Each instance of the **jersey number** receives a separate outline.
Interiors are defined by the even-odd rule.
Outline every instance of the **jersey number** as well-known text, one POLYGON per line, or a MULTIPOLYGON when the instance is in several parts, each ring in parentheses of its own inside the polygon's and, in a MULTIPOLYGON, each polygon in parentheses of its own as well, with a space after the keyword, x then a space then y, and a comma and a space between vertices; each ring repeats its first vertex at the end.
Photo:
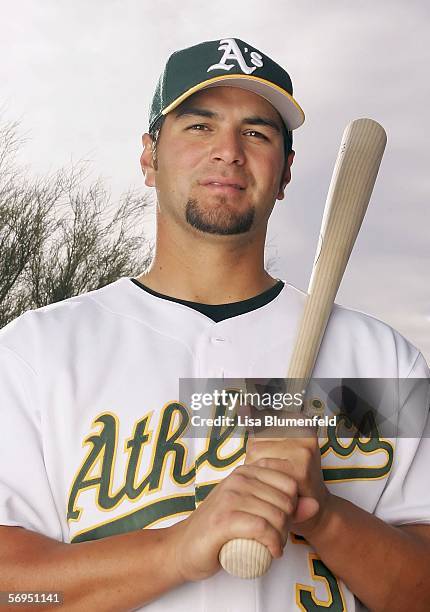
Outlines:
POLYGON ((321 581, 327 590, 327 597, 324 601, 317 598, 315 588, 300 584, 296 584, 296 599, 298 607, 306 612, 315 612, 323 610, 333 612, 346 612, 346 608, 343 596, 340 589, 340 586, 336 578, 319 558, 314 554, 309 554, 309 560, 310 572, 313 579, 321 581))

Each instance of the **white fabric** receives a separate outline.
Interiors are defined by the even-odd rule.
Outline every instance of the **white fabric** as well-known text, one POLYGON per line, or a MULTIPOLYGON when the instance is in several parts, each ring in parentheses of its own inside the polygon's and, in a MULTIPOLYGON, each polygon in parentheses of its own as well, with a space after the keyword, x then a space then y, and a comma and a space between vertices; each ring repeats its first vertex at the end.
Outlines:
MULTIPOLYGON (((284 378, 305 295, 288 284, 271 303, 254 311, 216 323, 198 312, 180 304, 155 297, 124 278, 100 290, 25 314, 0 331, 0 418, 2 423, 0 453, 0 524, 18 525, 66 542, 98 526, 137 512, 163 498, 193 498, 197 486, 217 482, 243 461, 244 456, 220 470, 206 462, 198 466, 195 477, 186 478, 204 447, 204 440, 183 439, 165 459, 158 486, 155 480, 135 500, 119 494, 115 507, 103 510, 97 502, 97 482, 110 448, 102 434, 114 426, 117 437, 108 495, 113 498, 126 483, 127 468, 132 456, 131 437, 147 415, 133 487, 154 472, 153 462, 161 416, 178 397, 179 377, 284 378), (69 496, 80 468, 96 443, 106 442, 85 478, 95 478, 74 500, 72 520, 67 521, 69 496), (174 482, 173 470, 175 465, 182 483, 174 482)), ((282 559, 274 562, 268 575, 252 582, 233 578, 222 571, 208 580, 180 586, 144 608, 148 612, 168 611, 279 612, 300 609, 295 598, 312 586, 319 600, 328 601, 326 581, 310 576, 311 550, 307 544, 290 538, 282 559)), ((313 376, 319 378, 353 377, 417 378, 430 376, 421 353, 389 326, 363 313, 335 306, 313 376)), ((329 489, 392 524, 430 523, 430 488, 426 486, 430 450, 428 437, 390 440, 395 452, 391 471, 380 478, 328 481, 329 489)), ((343 459, 331 451, 322 456, 323 468, 382 466, 387 460, 387 452, 381 448, 375 453, 355 452, 343 459)), ((153 528, 167 526, 186 517, 190 511, 179 511, 147 525, 153 528)), ((343 583, 339 586, 346 610, 358 609, 351 594, 343 583)), ((419 422, 428 432, 428 399, 423 392, 419 422)), ((408 406, 422 387, 401 400, 399 419, 407 418, 408 406)), ((235 439, 223 447, 224 457, 240 449, 240 440, 235 439)))

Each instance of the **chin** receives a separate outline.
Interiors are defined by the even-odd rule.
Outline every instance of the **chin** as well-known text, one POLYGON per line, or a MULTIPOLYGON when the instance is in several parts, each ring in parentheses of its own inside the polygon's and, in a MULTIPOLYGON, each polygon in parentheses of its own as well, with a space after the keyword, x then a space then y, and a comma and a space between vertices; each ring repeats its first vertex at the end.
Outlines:
POLYGON ((255 207, 249 206, 244 210, 239 211, 232 203, 228 202, 227 198, 222 197, 219 201, 213 204, 210 202, 202 202, 196 199, 189 199, 186 206, 185 216, 188 224, 202 232, 206 233, 222 235, 229 235, 240 234, 248 232, 253 225, 255 214, 255 207))

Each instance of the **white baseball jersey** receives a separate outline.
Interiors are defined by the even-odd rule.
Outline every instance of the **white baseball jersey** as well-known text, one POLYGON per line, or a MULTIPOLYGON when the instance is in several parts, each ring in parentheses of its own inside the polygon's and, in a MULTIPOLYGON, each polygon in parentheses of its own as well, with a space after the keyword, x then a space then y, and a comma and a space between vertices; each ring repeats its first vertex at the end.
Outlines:
MULTIPOLYGON (((181 436, 188 414, 178 400, 178 378, 255 378, 284 378, 306 295, 287 283, 276 298, 261 308, 216 323, 190 307, 149 294, 125 277, 107 287, 23 315, 0 331, 0 413, 1 417, 0 472, 0 524, 24 527, 64 542, 79 542, 142 528, 163 528, 187 517, 212 486, 245 460, 240 437, 218 447, 202 439, 185 439, 181 436)), ((429 446, 428 393, 421 384, 398 404, 399 419, 406 418, 411 397, 420 406, 417 421, 420 434, 413 438, 350 440, 341 447, 336 437, 326 440, 321 457, 329 490, 392 524, 430 523, 430 487, 422 485, 428 481, 429 446)), ((247 581, 235 578, 221 570, 212 578, 176 588, 145 607, 148 612, 204 612, 286 612, 294 610, 360 610, 360 605, 303 540, 290 535, 284 554, 262 578, 247 581)), ((416 378, 429 376, 427 365, 418 350, 386 324, 362 313, 335 305, 314 373, 317 378, 354 377, 416 378)))

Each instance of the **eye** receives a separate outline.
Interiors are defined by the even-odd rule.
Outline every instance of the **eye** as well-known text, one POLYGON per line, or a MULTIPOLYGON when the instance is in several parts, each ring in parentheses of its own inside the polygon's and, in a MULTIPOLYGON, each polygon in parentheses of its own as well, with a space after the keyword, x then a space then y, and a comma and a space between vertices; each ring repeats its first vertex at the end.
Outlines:
POLYGON ((186 129, 192 131, 204 131, 209 129, 209 127, 205 124, 194 124, 192 125, 187 127, 186 129))
POLYGON ((269 140, 268 137, 264 134, 256 130, 248 130, 244 133, 247 135, 254 137, 258 139, 267 140, 269 140))

